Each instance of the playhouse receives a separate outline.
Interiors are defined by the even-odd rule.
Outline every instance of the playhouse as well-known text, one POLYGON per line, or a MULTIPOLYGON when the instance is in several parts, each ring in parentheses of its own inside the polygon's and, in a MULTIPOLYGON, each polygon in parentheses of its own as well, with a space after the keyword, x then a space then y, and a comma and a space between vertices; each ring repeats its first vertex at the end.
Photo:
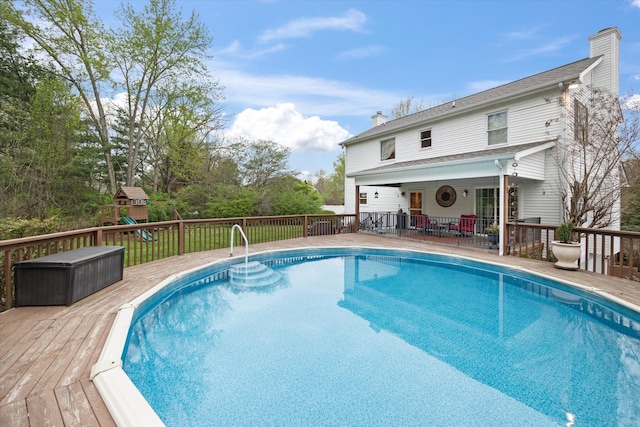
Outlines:
POLYGON ((102 206, 100 216, 100 225, 117 225, 123 218, 132 219, 138 222, 148 222, 148 204, 150 204, 150 199, 141 187, 120 187, 114 197, 114 204, 102 206))

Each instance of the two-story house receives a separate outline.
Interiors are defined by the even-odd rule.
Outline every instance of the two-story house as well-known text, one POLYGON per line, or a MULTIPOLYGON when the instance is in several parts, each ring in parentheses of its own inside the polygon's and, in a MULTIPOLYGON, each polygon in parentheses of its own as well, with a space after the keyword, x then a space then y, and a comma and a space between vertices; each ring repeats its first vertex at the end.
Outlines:
POLYGON ((568 185, 563 179, 554 152, 564 144, 571 144, 574 139, 572 128, 565 123, 573 114, 573 96, 585 85, 605 88, 617 97, 619 92, 619 44, 622 37, 617 28, 607 28, 588 38, 590 45, 589 57, 500 86, 390 121, 380 111, 372 117, 373 127, 341 143, 345 150, 345 211, 350 212, 393 211, 401 209, 412 215, 428 215, 436 217, 456 217, 462 214, 477 215, 477 232, 482 233, 486 224, 494 222, 503 225, 506 220, 529 217, 539 217, 542 223, 557 224, 563 220, 562 187, 568 185))

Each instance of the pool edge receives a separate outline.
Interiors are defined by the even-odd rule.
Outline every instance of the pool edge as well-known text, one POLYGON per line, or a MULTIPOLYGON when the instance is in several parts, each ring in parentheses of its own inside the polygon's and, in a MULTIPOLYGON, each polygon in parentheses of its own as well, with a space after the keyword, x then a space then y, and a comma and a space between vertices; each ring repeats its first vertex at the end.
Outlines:
MULTIPOLYGON (((165 425, 158 415, 137 388, 122 368, 122 356, 127 340, 130 326, 136 309, 144 302, 184 275, 229 261, 229 258, 222 258, 169 276, 130 302, 120 307, 98 360, 91 368, 91 378, 114 420, 118 426, 136 426, 143 425, 152 427, 165 425)), ((640 307, 595 287, 585 285, 518 266, 510 266, 497 262, 479 259, 464 255, 402 248, 349 246, 325 246, 322 250, 341 249, 377 250, 427 254, 461 259, 511 270, 525 272, 532 275, 557 282, 603 298, 640 314, 640 307)), ((266 254, 274 254, 286 252, 315 250, 320 248, 314 247, 292 248, 260 251, 250 254, 249 259, 266 254)), ((245 255, 232 258, 240 260, 245 255)))

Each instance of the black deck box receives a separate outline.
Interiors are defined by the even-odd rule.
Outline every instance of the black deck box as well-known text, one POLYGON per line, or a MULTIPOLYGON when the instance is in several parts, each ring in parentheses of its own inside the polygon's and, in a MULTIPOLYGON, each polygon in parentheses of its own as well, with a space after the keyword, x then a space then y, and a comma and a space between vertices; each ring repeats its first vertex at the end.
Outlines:
POLYGON ((20 262, 15 264, 15 274, 16 306, 45 305, 69 305, 101 289, 122 279, 123 275, 124 247, 118 246, 96 246, 82 248, 20 262))

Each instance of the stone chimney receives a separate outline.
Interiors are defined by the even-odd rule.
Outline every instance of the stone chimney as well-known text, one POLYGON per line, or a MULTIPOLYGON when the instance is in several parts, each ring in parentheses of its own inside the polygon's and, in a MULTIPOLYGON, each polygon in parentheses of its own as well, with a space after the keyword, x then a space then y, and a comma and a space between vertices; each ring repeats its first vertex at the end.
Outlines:
POLYGON ((375 127, 381 124, 385 124, 387 120, 387 116, 383 115, 381 111, 377 111, 376 115, 371 116, 372 122, 372 127, 375 127))
POLYGON ((604 87, 610 91, 615 97, 619 96, 619 47, 622 36, 617 27, 610 27, 602 30, 588 38, 590 43, 590 58, 602 55, 603 59, 601 63, 596 66, 592 73, 593 77, 592 85, 599 87, 604 87))

